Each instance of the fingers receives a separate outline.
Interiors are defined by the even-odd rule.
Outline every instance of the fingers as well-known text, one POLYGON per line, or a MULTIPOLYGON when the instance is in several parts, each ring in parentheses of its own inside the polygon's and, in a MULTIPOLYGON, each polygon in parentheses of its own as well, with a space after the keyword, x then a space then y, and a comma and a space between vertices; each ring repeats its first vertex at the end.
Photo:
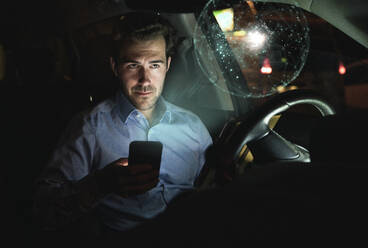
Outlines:
POLYGON ((159 180, 159 170, 154 168, 149 164, 136 164, 129 166, 126 159, 120 159, 114 162, 116 183, 115 192, 124 197, 133 196, 131 195, 141 194, 151 189, 156 186, 159 180))
POLYGON ((121 170, 123 174, 124 172, 126 173, 133 174, 131 175, 142 173, 146 171, 150 171, 153 169, 152 165, 148 164, 137 164, 130 166, 129 166, 127 158, 121 158, 113 162, 113 165, 119 168, 118 170, 121 170), (124 170, 123 172, 122 168, 123 166, 124 170))
POLYGON ((121 158, 115 161, 115 163, 116 165, 121 166, 128 166, 128 159, 126 158, 121 158))
POLYGON ((153 170, 153 169, 152 165, 148 164, 136 164, 132 166, 128 166, 124 168, 129 174, 134 175, 135 175, 147 172, 152 172, 153 170))
POLYGON ((97 185, 100 191, 104 194, 113 193, 113 192, 118 193, 136 194, 143 193, 152 188, 157 184, 159 176, 159 169, 153 169, 152 165, 148 164, 136 164, 132 166, 128 165, 128 158, 121 158, 111 163, 102 169, 96 172, 95 176, 97 185))
POLYGON ((124 185, 123 189, 118 194, 123 197, 127 197, 139 194, 142 194, 155 187, 160 179, 156 178, 149 182, 143 184, 131 185, 133 184, 128 185, 124 185))
POLYGON ((121 185, 126 185, 133 184, 139 185, 144 184, 153 180, 159 177, 159 172, 158 174, 157 170, 152 170, 151 168, 151 170, 138 173, 137 174, 137 171, 130 172, 132 171, 127 170, 123 173, 119 174, 118 179, 118 184, 121 185))

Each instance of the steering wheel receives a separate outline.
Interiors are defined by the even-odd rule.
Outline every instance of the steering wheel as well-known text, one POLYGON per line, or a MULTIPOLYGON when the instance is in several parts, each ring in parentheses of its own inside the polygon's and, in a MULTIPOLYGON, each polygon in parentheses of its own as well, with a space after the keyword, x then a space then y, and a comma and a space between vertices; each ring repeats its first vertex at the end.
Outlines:
POLYGON ((309 152, 304 148, 287 140, 270 128, 269 123, 272 117, 283 112, 296 105, 303 104, 308 104, 313 106, 320 112, 322 116, 333 115, 336 113, 334 107, 323 97, 312 90, 306 89, 294 90, 281 93, 273 97, 253 110, 245 116, 237 119, 231 120, 226 124, 221 132, 218 140, 209 151, 209 157, 212 163, 217 163, 216 168, 222 168, 222 171, 231 171, 236 161, 240 156, 241 151, 246 143, 257 162, 264 163, 280 161, 295 161, 310 162, 309 152))

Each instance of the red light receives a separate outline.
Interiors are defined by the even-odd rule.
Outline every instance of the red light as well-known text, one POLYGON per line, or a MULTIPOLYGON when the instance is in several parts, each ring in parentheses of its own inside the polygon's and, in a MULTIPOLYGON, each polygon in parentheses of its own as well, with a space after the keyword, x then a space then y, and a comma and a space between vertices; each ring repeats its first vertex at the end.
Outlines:
POLYGON ((268 58, 265 58, 263 64, 262 68, 260 70, 261 73, 264 74, 271 74, 272 72, 272 68, 271 66, 268 58))
POLYGON ((338 70, 340 75, 344 75, 346 72, 346 67, 342 64, 344 63, 340 62, 339 67, 339 69, 338 70))

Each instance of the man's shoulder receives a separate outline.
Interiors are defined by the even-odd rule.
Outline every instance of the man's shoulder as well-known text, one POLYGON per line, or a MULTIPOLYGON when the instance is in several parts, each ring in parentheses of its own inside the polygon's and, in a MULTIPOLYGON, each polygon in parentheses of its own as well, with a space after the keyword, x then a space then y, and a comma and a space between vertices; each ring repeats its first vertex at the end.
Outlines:
POLYGON ((207 128, 205 124, 199 116, 194 112, 190 110, 172 103, 166 101, 169 112, 170 110, 171 116, 171 123, 175 125, 176 124, 185 124, 195 131, 206 129, 207 131, 207 128))
POLYGON ((192 118, 200 120, 199 116, 190 110, 172 103, 166 101, 166 105, 168 109, 172 114, 181 116, 185 116, 191 118, 192 118))
POLYGON ((212 143, 212 139, 208 131, 207 127, 200 117, 195 113, 190 110, 172 103, 166 102, 169 110, 171 110, 172 122, 170 123, 177 124, 185 124, 184 127, 189 127, 199 138, 200 142, 202 142, 208 145, 208 144, 212 143))
POLYGON ((91 116, 107 113, 111 113, 116 105, 117 105, 116 101, 112 98, 108 98, 108 99, 102 101, 92 108, 91 108, 89 113, 87 113, 91 116))
POLYGON ((86 109, 78 114, 77 117, 83 119, 85 123, 89 123, 93 125, 96 125, 98 120, 106 116, 111 115, 116 105, 116 102, 111 98, 104 100, 94 106, 92 106, 86 109))

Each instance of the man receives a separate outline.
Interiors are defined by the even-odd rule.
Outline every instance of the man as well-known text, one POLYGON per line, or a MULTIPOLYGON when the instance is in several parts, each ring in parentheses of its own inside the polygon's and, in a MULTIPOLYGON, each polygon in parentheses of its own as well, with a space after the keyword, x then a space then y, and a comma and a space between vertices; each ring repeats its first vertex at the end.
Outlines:
POLYGON ((204 125, 197 116, 190 112, 165 101, 161 95, 166 74, 170 66, 173 43, 173 28, 160 15, 143 13, 130 13, 120 20, 113 34, 115 53, 110 59, 112 71, 119 80, 121 86, 115 97, 106 100, 74 120, 66 131, 44 171, 37 181, 37 189, 35 199, 35 217, 43 228, 54 230, 67 227, 90 213, 96 215, 104 230, 128 231, 157 216, 165 210, 170 202, 183 193, 192 190, 204 164, 205 151, 212 142, 210 135, 204 125), (154 169, 150 163, 128 165, 129 144, 134 140, 151 141, 160 141, 163 145, 162 157, 160 170, 154 169))

